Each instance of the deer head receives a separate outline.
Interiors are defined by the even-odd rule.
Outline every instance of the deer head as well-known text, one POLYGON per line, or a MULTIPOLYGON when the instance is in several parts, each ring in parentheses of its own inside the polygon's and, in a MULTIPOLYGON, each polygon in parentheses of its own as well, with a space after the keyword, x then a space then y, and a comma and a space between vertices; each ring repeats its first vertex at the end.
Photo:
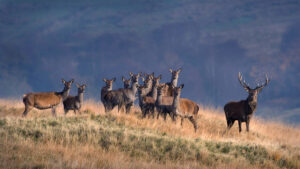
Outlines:
POLYGON ((131 80, 133 84, 134 83, 138 82, 139 76, 140 78, 141 73, 135 74, 134 75, 131 71, 129 74, 131 76, 131 80))
POLYGON ((260 93, 265 86, 267 86, 270 81, 267 75, 265 77, 265 83, 261 84, 262 85, 256 84, 258 85, 254 88, 253 89, 249 87, 249 86, 245 81, 245 80, 243 81, 241 73, 239 71, 238 79, 243 88, 247 91, 249 95, 248 96, 247 100, 250 102, 257 102, 257 97, 258 93, 260 93))
POLYGON ((173 87, 174 91, 174 96, 177 97, 179 96, 180 98, 181 90, 184 86, 184 84, 182 84, 178 87, 173 87))
POLYGON ((154 75, 154 72, 153 72, 150 74, 144 73, 144 77, 147 79, 145 80, 150 79, 148 80, 153 79, 154 75))
POLYGON ((115 76, 113 79, 109 80, 108 80, 105 78, 103 78, 103 80, 106 84, 106 87, 110 89, 112 88, 113 81, 114 83, 116 79, 115 76))
POLYGON ((158 86, 159 84, 160 79, 161 81, 162 75, 157 76, 159 77, 153 77, 153 86, 158 86))
POLYGON ((175 70, 169 69, 169 71, 170 71, 172 75, 172 79, 177 79, 179 75, 179 74, 182 70, 182 68, 177 69, 179 70, 175 70))
POLYGON ((122 78, 122 80, 124 84, 124 88, 129 88, 130 86, 131 79, 129 78, 130 79, 125 79, 123 75, 122 78))
POLYGON ((142 96, 146 95, 146 91, 144 86, 140 85, 138 87, 138 93, 141 97, 142 96))
POLYGON ((70 80, 72 81, 67 82, 63 79, 62 78, 62 82, 64 85, 64 90, 69 90, 70 89, 72 84, 74 81, 74 79, 70 80))
POLYGON ((158 96, 160 96, 164 94, 165 84, 159 84, 157 87, 157 92, 158 96))
POLYGON ((86 87, 86 84, 81 85, 81 87, 77 82, 76 85, 78 89, 78 93, 83 93, 86 87))

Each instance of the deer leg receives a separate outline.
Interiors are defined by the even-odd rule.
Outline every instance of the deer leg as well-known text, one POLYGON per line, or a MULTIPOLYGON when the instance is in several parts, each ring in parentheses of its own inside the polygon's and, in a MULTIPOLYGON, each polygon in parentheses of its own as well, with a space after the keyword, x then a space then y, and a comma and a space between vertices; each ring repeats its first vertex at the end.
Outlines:
POLYGON ((240 133, 242 131, 241 126, 241 122, 242 121, 238 120, 239 130, 240 133))
POLYGON ((142 110, 142 114, 143 114, 142 118, 145 118, 146 116, 146 110, 145 112, 144 108, 140 109, 142 110))
POLYGON ((246 129, 248 133, 249 131, 249 126, 250 120, 247 120, 246 123, 246 129))
POLYGON ((158 110, 157 113, 157 121, 159 118, 160 112, 158 110))
POLYGON ((192 117, 194 116, 190 116, 189 119, 193 125, 194 127, 195 132, 196 132, 198 128, 197 121, 192 117))
POLYGON ((148 115, 148 120, 150 118, 152 114, 151 115, 151 110, 148 106, 146 109, 146 111, 148 115))
POLYGON ((147 112, 148 116, 148 119, 150 119, 152 114, 150 109, 148 108, 147 112))
POLYGON ((126 105, 126 114, 130 113, 130 110, 133 103, 130 103, 126 105))
POLYGON ((106 114, 109 110, 108 105, 106 104, 104 104, 104 109, 106 114))
POLYGON ((181 117, 181 126, 183 126, 183 123, 184 119, 185 118, 181 117))
POLYGON ((164 117, 163 115, 164 121, 166 121, 167 113, 165 112, 163 113, 164 117))
POLYGON ((26 117, 27 113, 33 109, 33 107, 31 106, 25 106, 25 109, 22 115, 22 117, 26 117))
POLYGON ((151 109, 152 115, 152 119, 156 118, 155 117, 155 111, 153 107, 151 109))
POLYGON ((231 126, 230 125, 230 121, 227 117, 226 119, 227 123, 227 127, 231 126))
POLYGON ((52 109, 52 114, 55 118, 56 116, 56 106, 53 106, 52 109))
POLYGON ((176 122, 176 113, 172 112, 171 111, 171 115, 173 122, 176 122))
POLYGON ((118 104, 118 113, 119 113, 123 106, 120 104, 118 104))
POLYGON ((228 127, 228 130, 233 126, 234 122, 234 120, 228 119, 227 121, 228 125, 227 129, 228 127))

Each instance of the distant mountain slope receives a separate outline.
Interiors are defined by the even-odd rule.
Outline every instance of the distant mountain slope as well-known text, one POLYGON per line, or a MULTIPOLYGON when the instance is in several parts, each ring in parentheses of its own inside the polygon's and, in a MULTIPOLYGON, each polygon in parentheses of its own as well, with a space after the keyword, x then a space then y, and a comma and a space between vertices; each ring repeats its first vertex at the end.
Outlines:
POLYGON ((170 80, 169 68, 184 67, 178 82, 186 84, 183 95, 201 103, 222 106, 229 100, 237 100, 247 98, 246 94, 237 82, 237 73, 241 70, 252 87, 257 82, 263 80, 265 72, 269 74, 271 82, 259 97, 259 103, 258 114, 265 114, 269 116, 280 108, 284 110, 299 108, 300 104, 299 66, 300 62, 299 52, 300 36, 300 2, 296 0, 274 1, 265 0, 261 1, 251 0, 244 1, 234 0, 221 1, 217 0, 177 0, 157 1, 145 0, 139 1, 123 0, 98 1, 94 0, 82 1, 76 0, 68 1, 8 0, 0 2, 0 90, 0 97, 19 97, 25 93, 32 91, 60 91, 62 87, 60 83, 61 78, 74 78, 80 82, 88 82, 87 97, 98 98, 103 77, 117 77, 116 89, 121 86, 120 77, 131 72, 145 71, 163 75, 163 82, 170 80), (275 108, 271 111, 262 113, 261 108, 275 108))

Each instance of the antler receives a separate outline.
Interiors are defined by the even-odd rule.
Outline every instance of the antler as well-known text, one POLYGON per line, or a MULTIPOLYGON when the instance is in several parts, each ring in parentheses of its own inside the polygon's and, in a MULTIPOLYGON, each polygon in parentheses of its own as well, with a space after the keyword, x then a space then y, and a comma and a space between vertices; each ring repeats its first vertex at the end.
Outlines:
POLYGON ((250 87, 249 86, 245 81, 245 79, 243 82, 242 77, 242 76, 240 72, 239 71, 238 79, 240 83, 247 92, 250 91, 250 87))
POLYGON ((265 76, 266 80, 265 78, 265 83, 261 85, 258 84, 256 88, 254 89, 257 90, 257 89, 260 90, 266 86, 266 84, 267 86, 270 81, 267 75, 267 73, 265 76))

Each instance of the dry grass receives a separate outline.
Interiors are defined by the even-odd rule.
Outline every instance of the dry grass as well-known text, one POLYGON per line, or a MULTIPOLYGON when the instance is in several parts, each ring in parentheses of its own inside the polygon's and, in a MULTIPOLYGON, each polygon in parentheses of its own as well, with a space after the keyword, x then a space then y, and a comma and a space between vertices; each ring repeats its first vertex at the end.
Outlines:
POLYGON ((64 118, 62 106, 58 107, 57 118, 52 118, 50 110, 32 110, 25 119, 20 118, 25 106, 19 101, 1 99, 0 104, 0 138, 0 164, 0 168, 296 168, 300 167, 300 132, 299 127, 293 127, 277 122, 265 121, 255 118, 250 122, 250 133, 245 132, 245 126, 243 126, 244 131, 239 134, 237 124, 228 132, 224 133, 226 127, 224 114, 222 110, 201 106, 198 118, 199 130, 195 134, 192 124, 185 120, 182 128, 178 119, 176 124, 169 117, 165 123, 161 117, 159 120, 150 118, 142 119, 140 111, 137 107, 129 114, 119 113, 115 110, 109 115, 105 115, 103 107, 100 103, 93 100, 86 100, 80 115, 76 115, 71 111, 64 118), (181 149, 174 148, 169 152, 161 152, 157 145, 157 139, 164 142, 173 144, 181 149), (143 147, 136 147, 136 144, 145 144, 140 142, 143 139, 151 141, 143 147), (117 141, 120 133, 125 136, 125 141, 121 143, 117 141), (82 131, 89 138, 82 143, 82 131), (68 134, 73 130, 81 133, 75 136, 68 134), (187 149, 180 148, 182 142, 188 145, 187 149), (174 157, 174 153, 180 153, 178 159, 174 157), (146 149, 149 144, 152 150, 146 149), (130 147, 124 150, 124 146, 130 147), (40 139, 39 132, 42 135, 40 139), (99 132, 93 133, 94 130, 99 132), (157 158, 160 154, 161 158, 157 158))

